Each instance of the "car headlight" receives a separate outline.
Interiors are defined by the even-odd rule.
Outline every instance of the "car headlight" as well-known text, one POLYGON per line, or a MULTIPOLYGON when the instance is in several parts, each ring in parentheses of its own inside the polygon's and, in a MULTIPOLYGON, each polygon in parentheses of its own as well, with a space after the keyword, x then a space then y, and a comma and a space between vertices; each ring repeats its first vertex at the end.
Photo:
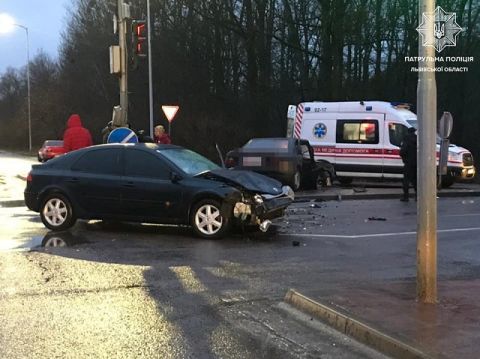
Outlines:
POLYGON ((263 202, 263 197, 262 199, 261 195, 257 194, 254 196, 254 200, 256 204, 262 204, 263 202))

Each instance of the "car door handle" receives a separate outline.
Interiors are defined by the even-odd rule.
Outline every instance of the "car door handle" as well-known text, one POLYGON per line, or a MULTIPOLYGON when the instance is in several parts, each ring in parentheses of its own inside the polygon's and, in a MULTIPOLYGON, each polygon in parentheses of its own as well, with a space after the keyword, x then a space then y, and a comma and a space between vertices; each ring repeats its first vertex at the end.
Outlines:
POLYGON ((79 181, 79 179, 77 178, 71 178, 67 180, 68 182, 73 183, 78 183, 79 181))
POLYGON ((128 183, 124 183, 123 186, 124 187, 132 188, 135 187, 134 183, 132 182, 126 182, 128 183))

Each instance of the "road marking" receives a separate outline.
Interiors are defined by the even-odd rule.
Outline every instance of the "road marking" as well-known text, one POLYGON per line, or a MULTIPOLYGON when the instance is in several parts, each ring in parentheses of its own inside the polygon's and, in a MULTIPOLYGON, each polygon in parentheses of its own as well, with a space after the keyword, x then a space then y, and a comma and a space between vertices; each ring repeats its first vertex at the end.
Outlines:
POLYGON ((471 213, 467 214, 454 214, 438 215, 441 217, 458 217, 475 216, 480 216, 480 213, 471 213))
MULTIPOLYGON (((307 237, 330 238, 339 238, 352 239, 357 238, 380 237, 395 236, 410 235, 417 234, 417 231, 412 231, 408 232, 383 233, 372 234, 354 235, 340 235, 318 234, 299 234, 295 233, 291 234, 281 234, 282 236, 299 237, 307 237)), ((437 229, 437 233, 462 232, 471 231, 480 231, 480 227, 473 227, 471 228, 459 228, 438 230, 437 229)))

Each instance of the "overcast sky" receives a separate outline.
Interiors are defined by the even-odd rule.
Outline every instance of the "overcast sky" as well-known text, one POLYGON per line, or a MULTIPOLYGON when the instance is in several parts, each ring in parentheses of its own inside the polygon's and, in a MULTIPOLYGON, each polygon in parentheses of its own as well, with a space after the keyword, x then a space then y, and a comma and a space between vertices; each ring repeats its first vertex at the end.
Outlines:
MULTIPOLYGON (((0 13, 6 13, 13 17, 16 23, 28 27, 30 44, 30 60, 42 49, 52 57, 57 58, 60 39, 60 35, 66 22, 67 10, 74 1, 68 0, 0 0, 0 13)), ((23 67, 26 63, 26 37, 25 30, 16 26, 12 33, 4 34, 0 34, 0 74, 2 74, 8 66, 19 68, 23 67)))

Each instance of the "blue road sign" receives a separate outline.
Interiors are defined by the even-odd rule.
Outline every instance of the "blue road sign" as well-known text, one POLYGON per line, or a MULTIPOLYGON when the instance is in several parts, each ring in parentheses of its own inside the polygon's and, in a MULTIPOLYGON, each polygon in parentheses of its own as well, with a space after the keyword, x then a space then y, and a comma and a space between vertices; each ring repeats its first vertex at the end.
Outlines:
POLYGON ((107 143, 138 143, 138 139, 135 133, 130 129, 125 127, 121 127, 121 128, 114 129, 109 135, 107 141, 107 143))

